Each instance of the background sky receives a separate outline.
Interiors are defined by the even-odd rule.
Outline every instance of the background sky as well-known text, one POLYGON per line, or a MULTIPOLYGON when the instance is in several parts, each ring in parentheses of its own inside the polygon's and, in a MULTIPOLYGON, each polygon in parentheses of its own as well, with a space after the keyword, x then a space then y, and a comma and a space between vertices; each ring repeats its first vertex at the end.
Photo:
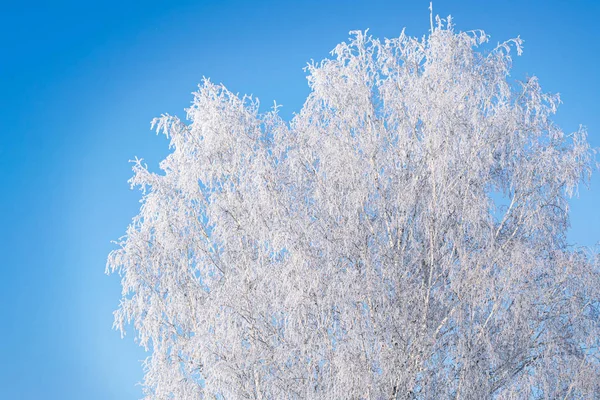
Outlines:
MULTIPOLYGON (((112 314, 120 298, 119 276, 104 276, 105 258, 139 208, 140 192, 129 190, 130 159, 142 156, 153 170, 167 153, 167 140, 149 131, 150 119, 166 112, 182 116, 203 76, 224 84, 233 92, 255 94, 267 110, 275 100, 284 106, 281 113, 288 119, 300 108, 309 89, 302 69, 310 59, 320 60, 353 30, 367 28, 377 37, 397 37, 404 26, 413 37, 425 34, 429 27, 428 1, 414 0, 374 1, 157 1, 1 2, 0 28, 0 169, 3 179, 0 198, 0 397, 8 399, 133 399, 141 397, 141 388, 135 385, 143 376, 140 361, 147 355, 134 343, 132 331, 124 340, 112 327, 112 314)), ((525 54, 514 61, 513 78, 536 74, 545 91, 561 93, 563 103, 555 119, 565 131, 575 131, 580 124, 588 126, 592 146, 600 147, 599 77, 600 35, 596 22, 600 16, 600 1, 435 0, 433 13, 453 16, 458 30, 485 29, 494 43, 520 35, 525 41, 525 54)), ((597 173, 589 191, 584 189, 572 205, 571 243, 592 246, 600 239, 600 180, 597 173)))

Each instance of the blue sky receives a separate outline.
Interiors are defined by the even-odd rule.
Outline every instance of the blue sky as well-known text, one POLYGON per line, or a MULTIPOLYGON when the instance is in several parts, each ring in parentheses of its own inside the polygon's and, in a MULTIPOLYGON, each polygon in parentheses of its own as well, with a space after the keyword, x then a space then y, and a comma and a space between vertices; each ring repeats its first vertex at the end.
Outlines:
MULTIPOLYGON (((408 35, 424 35, 429 27, 428 1, 405 0, 383 1, 156 1, 134 2, 109 0, 100 2, 3 2, 0 17, 0 167, 4 180, 0 197, 2 274, 0 281, 0 397, 10 399, 137 399, 142 393, 134 384, 143 378, 139 361, 146 356, 129 335, 124 339, 111 329, 113 312, 121 295, 118 276, 104 276, 106 256, 138 210, 140 193, 128 189, 132 157, 144 157, 153 169, 167 153, 167 141, 149 130, 150 119, 166 112, 182 115, 203 75, 226 85, 232 91, 257 95, 267 109, 276 99, 287 119, 301 106, 308 91, 303 68, 310 59, 322 60, 335 45, 348 37, 349 30, 370 28, 372 35, 394 37, 406 26, 408 35)), ((433 11, 443 16, 452 14, 459 30, 484 29, 494 43, 519 35, 525 40, 525 54, 515 60, 514 78, 537 74, 545 91, 560 92, 564 103, 555 119, 566 131, 574 131, 580 123, 588 126, 592 146, 600 147, 599 77, 600 35, 595 23, 600 14, 600 1, 480 1, 436 0, 433 11)), ((572 202, 572 227, 568 238, 574 243, 593 246, 600 238, 600 179, 596 175, 589 191, 582 189, 580 198, 572 202)))

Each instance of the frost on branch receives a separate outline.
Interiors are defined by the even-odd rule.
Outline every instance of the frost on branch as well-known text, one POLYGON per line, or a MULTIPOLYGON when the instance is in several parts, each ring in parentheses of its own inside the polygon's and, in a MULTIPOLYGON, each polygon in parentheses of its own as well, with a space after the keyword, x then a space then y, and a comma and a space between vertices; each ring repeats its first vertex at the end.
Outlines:
POLYGON ((152 173, 137 159, 131 184, 143 188, 142 208, 108 261, 107 270, 122 274, 123 297, 114 322, 119 330, 131 322, 140 344, 151 352, 145 364, 144 390, 149 399, 242 399, 455 399, 594 398, 600 396, 598 351, 600 282, 595 256, 567 247, 568 199, 591 172, 592 160, 584 129, 566 136, 550 119, 560 100, 543 92, 535 78, 513 84, 508 78, 513 51, 522 51, 519 38, 485 51, 478 49, 489 38, 482 32, 458 33, 440 20, 430 36, 420 40, 404 35, 381 42, 360 31, 334 49, 331 58, 307 66, 311 92, 301 112, 288 124, 274 111, 260 115, 257 99, 239 97, 205 79, 187 112, 187 122, 165 115, 152 123, 169 138, 172 152, 161 164, 162 174, 152 173))

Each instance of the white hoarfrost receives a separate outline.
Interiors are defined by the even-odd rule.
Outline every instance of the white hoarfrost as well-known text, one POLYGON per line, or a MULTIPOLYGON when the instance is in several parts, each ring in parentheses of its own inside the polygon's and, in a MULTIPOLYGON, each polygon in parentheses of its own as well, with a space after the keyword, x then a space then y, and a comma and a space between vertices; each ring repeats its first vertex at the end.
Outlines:
POLYGON ((352 32, 350 42, 337 45, 330 58, 307 66, 311 91, 301 111, 287 124, 274 111, 260 114, 257 99, 239 97, 205 79, 183 121, 166 114, 152 123, 170 139, 171 153, 161 164, 162 174, 152 173, 137 159, 131 184, 143 190, 142 207, 108 261, 107 270, 122 275, 123 295, 114 324, 121 331, 131 322, 140 344, 149 350, 143 385, 148 399, 469 399, 600 398, 599 351, 599 265, 592 253, 570 249, 564 236, 568 225, 568 199, 591 172, 593 161, 584 130, 565 135, 550 119, 560 100, 542 91, 535 77, 519 82, 508 79, 512 52, 522 51, 519 38, 481 50, 488 37, 482 32, 455 32, 450 23, 437 19, 437 26, 423 40, 406 36, 380 41, 362 32, 352 32))

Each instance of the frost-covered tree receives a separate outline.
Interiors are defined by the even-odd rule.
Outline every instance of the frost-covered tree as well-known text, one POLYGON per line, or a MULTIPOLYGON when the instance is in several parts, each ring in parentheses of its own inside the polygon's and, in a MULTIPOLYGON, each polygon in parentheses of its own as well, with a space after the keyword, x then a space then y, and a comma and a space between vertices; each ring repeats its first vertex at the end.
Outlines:
POLYGON ((160 165, 163 173, 152 173, 137 159, 131 184, 143 190, 142 208, 108 261, 107 270, 122 274, 123 297, 114 321, 119 330, 132 323, 140 344, 151 352, 145 363, 145 392, 148 399, 475 399, 600 398, 599 336, 600 286, 599 263, 591 252, 573 250, 566 241, 568 199, 588 177, 594 163, 584 129, 567 135, 551 121, 560 98, 543 93, 535 77, 519 82, 509 79, 512 51, 521 52, 520 38, 489 47, 484 32, 455 32, 449 18, 438 22, 422 40, 404 35, 382 41, 354 31, 349 42, 338 45, 328 59, 308 65, 310 93, 301 111, 287 124, 276 112, 259 113, 257 99, 237 96, 205 79, 187 112, 187 122, 165 115, 152 123, 170 139, 171 153, 160 165))

